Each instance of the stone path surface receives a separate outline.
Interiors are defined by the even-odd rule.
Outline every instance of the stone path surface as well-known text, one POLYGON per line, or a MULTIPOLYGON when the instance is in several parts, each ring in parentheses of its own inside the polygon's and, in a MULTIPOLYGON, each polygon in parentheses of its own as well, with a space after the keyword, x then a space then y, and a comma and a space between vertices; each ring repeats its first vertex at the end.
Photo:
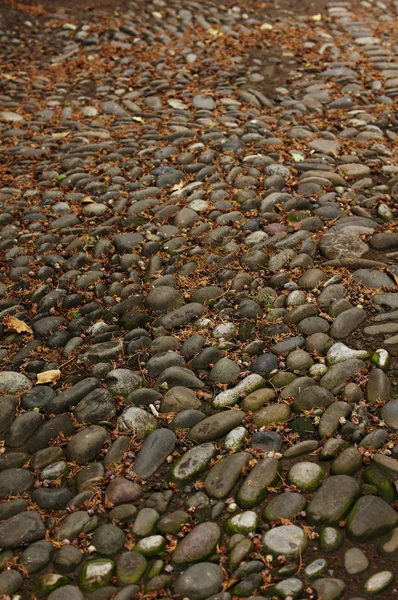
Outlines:
POLYGON ((385 0, 308 2, 176 0, 16 3, 11 0, 0 5, 0 177, 0 595, 1 599, 116 600, 164 598, 197 600, 272 599, 338 600, 391 599, 397 594, 398 522, 398 3, 385 0))

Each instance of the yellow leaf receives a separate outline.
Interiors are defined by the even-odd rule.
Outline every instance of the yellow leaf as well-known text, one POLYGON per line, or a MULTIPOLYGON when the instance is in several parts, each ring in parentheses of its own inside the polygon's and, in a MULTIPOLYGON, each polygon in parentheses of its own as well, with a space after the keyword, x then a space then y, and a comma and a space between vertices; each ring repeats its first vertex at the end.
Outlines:
POLYGON ((5 324, 6 328, 8 331, 12 331, 18 333, 33 333, 33 331, 31 327, 27 325, 24 321, 20 320, 17 318, 12 316, 8 316, 5 320, 4 324, 5 324))
POLYGON ((142 117, 136 116, 132 116, 132 118, 131 116, 132 120, 143 123, 145 122, 144 119, 140 118, 142 117))
POLYGON ((88 196, 84 197, 81 201, 81 203, 86 204, 95 203, 94 200, 93 200, 88 196))
POLYGON ((260 28, 262 30, 272 30, 273 28, 273 26, 271 24, 267 23, 263 23, 260 28))
POLYGON ((222 35, 222 32, 218 30, 213 28, 210 28, 207 30, 211 35, 216 36, 222 35))
POLYGON ((315 21, 321 21, 322 17, 323 16, 319 13, 320 14, 313 15, 311 18, 315 21))
POLYGON ((69 131, 65 132, 56 132, 51 134, 51 137, 55 139, 62 139, 70 135, 71 132, 69 131))
POLYGON ((171 189, 171 191, 179 190, 183 188, 185 184, 184 181, 182 181, 174 185, 171 189))
POLYGON ((55 370, 51 370, 41 373, 37 374, 37 382, 38 384, 51 383, 55 383, 59 379, 61 375, 61 371, 58 369, 53 369, 55 370))
POLYGON ((388 269, 387 268, 387 273, 392 277, 397 285, 398 285, 398 277, 392 270, 388 269))

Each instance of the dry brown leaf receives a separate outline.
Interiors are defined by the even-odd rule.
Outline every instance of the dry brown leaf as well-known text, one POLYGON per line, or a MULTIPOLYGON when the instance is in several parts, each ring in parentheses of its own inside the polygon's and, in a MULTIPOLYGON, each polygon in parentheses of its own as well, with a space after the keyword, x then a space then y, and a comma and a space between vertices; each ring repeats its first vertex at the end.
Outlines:
POLYGON ((398 279, 397 275, 392 271, 393 270, 387 269, 387 272, 390 277, 392 277, 396 284, 398 285, 398 279))
POLYGON ((61 371, 58 369, 53 369, 55 370, 51 370, 41 373, 40 372, 37 376, 37 382, 38 384, 51 383, 55 383, 59 379, 61 375, 61 371))
POLYGON ((5 324, 7 331, 10 331, 18 333, 27 333, 32 334, 33 332, 32 328, 23 321, 17 318, 12 316, 8 316, 5 320, 4 324, 5 324))

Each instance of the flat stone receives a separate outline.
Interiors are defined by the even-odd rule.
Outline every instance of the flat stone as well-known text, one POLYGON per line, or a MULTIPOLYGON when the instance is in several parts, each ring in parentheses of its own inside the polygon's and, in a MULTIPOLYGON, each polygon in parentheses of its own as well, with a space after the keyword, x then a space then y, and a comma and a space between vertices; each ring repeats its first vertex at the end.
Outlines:
POLYGON ((320 253, 327 259, 335 259, 351 257, 352 258, 359 258, 366 254, 369 250, 369 246, 357 237, 355 236, 349 235, 343 231, 330 232, 322 236, 319 241, 318 245, 320 253))
POLYGON ((234 487, 241 475, 242 468, 246 466, 250 459, 250 454, 245 452, 241 452, 225 457, 214 465, 209 472, 204 482, 206 491, 211 497, 218 499, 226 497, 234 487))
POLYGON ((195 562, 199 562, 212 555, 215 551, 221 536, 221 531, 219 527, 216 523, 209 522, 199 524, 191 531, 178 543, 177 547, 172 556, 172 562, 175 564, 185 564, 195 562))
POLYGON ((230 410, 228 411, 219 412, 209 417, 208 417, 196 425, 190 430, 189 435, 190 438, 197 443, 201 443, 213 441, 221 438, 234 428, 240 424, 246 415, 243 411, 235 410, 230 410))
POLYGON ((246 477, 238 490, 236 497, 236 501, 241 508, 253 508, 262 502, 268 495, 268 488, 274 486, 278 479, 279 465, 279 461, 272 457, 265 457, 258 462, 246 477))
POLYGON ((388 426, 395 430, 398 430, 398 399, 394 400, 391 400, 385 404, 381 411, 381 415, 387 426, 388 426))
POLYGON ((221 590, 221 586, 224 580, 224 574, 222 570, 218 565, 210 563, 202 562, 188 568, 177 580, 175 586, 175 591, 183 598, 188 598, 191 600, 204 600, 211 597, 216 594, 221 590))
POLYGON ((282 494, 278 495, 270 500, 267 504, 264 510, 264 517, 269 521, 276 521, 279 519, 292 519, 305 509, 307 502, 304 496, 295 492, 285 492, 282 494))
POLYGON ((22 394, 29 391, 32 387, 31 381, 24 375, 20 373, 11 371, 0 371, 0 393, 5 394, 22 394))
POLYGON ((312 525, 336 525, 347 516, 352 506, 357 499, 360 493, 358 485, 354 479, 346 475, 338 475, 330 477, 323 482, 320 488, 316 491, 307 508, 307 520, 312 525))
POLYGON ((345 552, 344 559, 344 564, 345 568, 350 575, 354 575, 363 571, 366 570, 369 564, 369 561, 365 554, 361 549, 357 548, 350 548, 345 552))
POLYGON ((165 429, 159 429, 154 431, 146 438, 142 447, 138 453, 135 461, 133 467, 134 472, 142 479, 147 479, 156 472, 166 459, 168 455, 172 454, 174 450, 176 441, 176 436, 172 431, 165 429))
POLYGON ((322 600, 339 600, 343 596, 345 589, 346 585, 342 580, 333 578, 322 578, 314 581, 312 585, 322 600))
POLYGON ((350 512, 347 522, 347 535, 352 541, 361 543, 374 539, 391 531, 398 524, 398 515, 388 503, 376 496, 368 495, 360 498, 350 512))
POLYGON ((305 461, 303 462, 299 462, 292 466, 288 472, 287 477, 288 483, 293 485, 301 491, 309 492, 317 489, 321 481, 325 475, 325 471, 320 466, 315 463, 305 461))
POLYGON ((131 407, 124 412, 118 419, 118 425, 121 431, 124 432, 133 431, 134 433, 139 439, 143 439, 155 430, 158 424, 155 417, 144 409, 136 407, 131 407))
POLYGON ((347 163, 349 164, 339 165, 339 169, 343 174, 345 176, 355 178, 360 178, 365 177, 371 173, 371 169, 367 166, 359 163, 347 163))
POLYGON ((307 549, 308 543, 308 538, 304 532, 300 527, 293 525, 285 525, 276 527, 265 533, 262 539, 262 543, 268 553, 269 552, 274 556, 284 555, 288 559, 293 559, 303 555, 307 549))
POLYGON ((190 449, 179 458, 170 470, 169 477, 172 481, 178 485, 188 483, 198 475, 204 471, 216 453, 216 449, 214 445, 210 443, 205 443, 190 449))
POLYGON ((36 541, 44 538, 46 530, 40 515, 34 511, 27 511, 14 516, 0 524, 0 545, 3 549, 10 548, 17 548, 27 543, 29 544, 36 541))
POLYGON ((336 394, 342 389, 349 378, 365 368, 365 364, 362 360, 356 359, 349 359, 344 362, 333 365, 325 375, 320 379, 320 385, 335 394, 336 394))
POLYGON ((373 574, 364 582, 363 587, 363 591, 368 595, 375 595, 380 593, 387 589, 395 580, 395 575, 394 571, 383 570, 373 574))
POLYGON ((355 307, 347 310, 339 314, 334 321, 330 329, 330 336, 335 339, 342 339, 347 337, 367 318, 367 314, 365 310, 359 307, 355 307))

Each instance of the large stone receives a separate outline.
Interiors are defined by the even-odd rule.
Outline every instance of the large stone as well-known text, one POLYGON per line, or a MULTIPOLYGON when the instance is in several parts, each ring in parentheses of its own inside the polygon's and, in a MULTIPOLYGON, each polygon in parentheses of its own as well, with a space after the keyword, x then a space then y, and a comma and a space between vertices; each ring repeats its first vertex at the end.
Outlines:
POLYGON ((330 336, 334 339, 342 339, 348 336, 366 319, 367 315, 366 311, 363 308, 355 307, 344 311, 337 316, 330 329, 330 336))
POLYGON ((226 497, 230 492, 240 478, 243 467, 245 467, 251 458, 250 454, 246 452, 241 452, 225 457, 214 465, 209 472, 204 482, 207 493, 214 498, 219 499, 226 497))
POLYGON ((358 485, 353 478, 346 475, 338 475, 330 477, 324 481, 322 485, 315 493, 307 508, 307 519, 310 524, 319 526, 324 525, 336 525, 347 516, 352 506, 357 499, 360 493, 358 485))
POLYGON ((330 232, 321 237, 318 245, 320 253, 326 258, 330 259, 349 258, 358 258, 369 252, 369 246, 357 237, 352 235, 349 235, 343 231, 330 232))
POLYGON ((265 534, 262 539, 262 543, 266 550, 274 556, 284 555, 288 559, 293 559, 303 555, 308 546, 308 537, 300 527, 293 525, 284 525, 273 528, 266 533, 265 534))
POLYGON ((74 461, 80 464, 84 464, 94 459, 103 448, 106 442, 110 441, 110 437, 107 431, 102 427, 96 425, 92 425, 80 431, 72 437, 66 448, 66 455, 69 461, 74 461))
POLYGON ((190 439, 200 444, 201 443, 213 441, 221 438, 234 428, 241 424, 242 420, 247 416, 245 412, 237 410, 231 410, 219 412, 203 420, 197 424, 190 430, 189 435, 190 439))
POLYGON ((335 394, 340 392, 349 378, 364 369, 366 365, 362 360, 356 359, 349 359, 344 362, 333 365, 325 375, 321 378, 320 382, 321 386, 335 394))
POLYGON ((178 543, 177 547, 172 556, 172 562, 179 565, 195 562, 199 562, 211 556, 215 551, 221 536, 221 532, 219 527, 216 523, 210 522, 199 524, 178 543))
POLYGON ((386 502, 377 496, 367 495, 358 500, 349 515, 347 522, 347 534, 350 539, 355 542, 362 543, 374 539, 391 531, 398 524, 398 515, 394 509, 386 502))
POLYGON ((273 486, 279 478, 279 464, 278 460, 272 457, 265 457, 257 463, 247 476, 241 485, 236 495, 236 502, 243 508, 251 508, 261 503, 267 496, 269 492, 268 488, 273 486))
POLYGON ((32 388, 32 383, 26 376, 21 373, 10 371, 0 371, 0 394, 22 394, 28 391, 32 388))
POLYGON ((188 483, 205 470, 209 463, 216 453, 216 449, 214 445, 210 443, 205 443, 198 446, 195 446, 183 454, 176 462, 171 469, 168 478, 177 485, 181 485, 188 483))
POLYGON ((131 431, 136 435, 138 439, 143 439, 157 428, 157 421, 155 417, 144 409, 136 407, 129 408, 119 417, 118 422, 119 429, 123 432, 131 431))
POLYGON ((34 511, 27 511, 14 516, 0 524, 0 547, 4 549, 9 548, 17 548, 25 544, 29 544, 36 541, 44 538, 46 530, 40 515, 34 511))
POLYGON ((218 565, 204 562, 191 566, 180 575, 175 584, 175 591, 183 598, 189 598, 189 600, 204 600, 211 597, 219 592, 224 579, 224 574, 222 570, 218 565))
POLYGON ((166 460, 167 456, 172 454, 174 450, 176 441, 176 437, 174 433, 167 429, 159 429, 152 432, 146 439, 136 458, 133 468, 134 472, 142 479, 146 479, 155 473, 162 464, 166 460))

